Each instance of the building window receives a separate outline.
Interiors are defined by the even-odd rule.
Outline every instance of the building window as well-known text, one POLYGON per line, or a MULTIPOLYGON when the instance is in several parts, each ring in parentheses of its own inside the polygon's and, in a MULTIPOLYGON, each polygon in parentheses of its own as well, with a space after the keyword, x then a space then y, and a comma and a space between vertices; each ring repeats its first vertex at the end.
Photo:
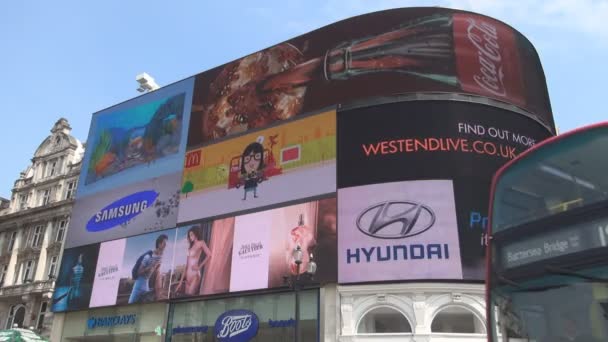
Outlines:
POLYGON ((58 264, 58 256, 51 256, 49 259, 48 278, 49 279, 55 279, 56 277, 57 268, 58 264))
POLYGON ((412 333, 411 325, 405 316, 400 312, 392 308, 383 306, 375 308, 365 314, 359 322, 357 329, 357 334, 368 334, 391 333, 412 333))
POLYGON ((24 262, 22 267, 23 271, 22 283, 25 283, 33 281, 34 275, 34 269, 35 263, 33 260, 29 260, 24 262))
POLYGON ((65 198, 66 199, 72 199, 75 193, 76 183, 75 181, 72 181, 67 183, 65 198))
POLYGON ((28 208, 28 202, 29 196, 27 195, 20 195, 19 198, 19 206, 20 210, 24 210, 28 208))
POLYGON ((52 159, 48 164, 47 173, 47 177, 51 177, 57 174, 58 164, 58 160, 56 159, 52 159))
POLYGON ((50 201, 51 189, 40 190, 41 200, 41 205, 47 205, 50 201))
POLYGON ((13 305, 10 307, 9 314, 6 325, 6 329, 9 329, 13 327, 23 327, 23 324, 25 316, 25 306, 21 304, 17 305, 13 305))
POLYGON ((4 265, 0 266, 0 287, 3 287, 5 284, 6 277, 8 269, 8 265, 4 265))
POLYGON ((32 233, 31 243, 31 247, 35 248, 40 246, 42 242, 43 236, 43 226, 41 225, 37 225, 39 226, 34 227, 32 233))
POLYGON ((8 252, 12 252, 13 249, 15 245, 17 236, 17 232, 15 231, 11 232, 10 234, 8 246, 8 252))
POLYGON ((431 326, 431 331, 434 333, 452 333, 475 334, 486 334, 485 328, 481 320, 468 309, 458 306, 449 306, 440 311, 433 320, 431 326))
POLYGON ((39 331, 41 331, 43 327, 44 323, 45 313, 46 315, 48 305, 47 302, 42 302, 40 306, 40 308, 37 321, 36 328, 39 331))
POLYGON ((66 225, 67 227, 67 221, 65 220, 60 220, 58 223, 56 236, 55 237, 55 242, 63 242, 63 239, 65 235, 66 225))

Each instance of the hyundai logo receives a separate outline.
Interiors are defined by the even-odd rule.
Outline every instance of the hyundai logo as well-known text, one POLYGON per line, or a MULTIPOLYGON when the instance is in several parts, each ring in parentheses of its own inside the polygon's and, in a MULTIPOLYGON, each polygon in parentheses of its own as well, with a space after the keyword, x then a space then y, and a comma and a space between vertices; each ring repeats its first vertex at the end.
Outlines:
POLYGON ((372 237, 386 239, 396 239, 414 236, 423 233, 432 227, 435 222, 435 215, 432 209, 428 206, 420 203, 409 201, 385 201, 369 207, 362 212, 358 217, 356 221, 356 225, 361 232, 372 237))

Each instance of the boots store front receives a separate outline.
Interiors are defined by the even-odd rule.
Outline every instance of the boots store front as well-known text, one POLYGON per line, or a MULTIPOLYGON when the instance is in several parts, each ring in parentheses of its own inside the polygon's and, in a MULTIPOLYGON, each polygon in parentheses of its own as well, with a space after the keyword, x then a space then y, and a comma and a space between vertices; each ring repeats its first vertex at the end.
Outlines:
POLYGON ((341 21, 167 86, 94 114, 53 301, 53 341, 91 340, 142 341, 422 341, 483 340, 486 334, 483 293, 488 198, 492 174, 501 166, 555 131, 543 72, 536 51, 525 37, 504 23, 473 13, 440 8, 406 8, 373 13, 341 21))

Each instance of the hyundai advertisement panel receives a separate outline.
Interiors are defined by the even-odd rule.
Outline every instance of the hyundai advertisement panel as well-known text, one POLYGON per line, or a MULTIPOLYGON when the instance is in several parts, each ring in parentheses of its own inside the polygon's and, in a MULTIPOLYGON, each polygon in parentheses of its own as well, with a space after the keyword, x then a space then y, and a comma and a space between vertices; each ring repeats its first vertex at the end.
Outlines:
MULTIPOLYGON (((353 188, 357 189, 372 184, 427 180, 445 180, 451 182, 456 211, 459 250, 462 263, 462 276, 456 279, 481 280, 485 279, 485 232, 487 221, 487 209, 491 177, 498 168, 529 147, 552 135, 547 129, 527 117, 494 107, 471 103, 443 101, 413 101, 387 104, 338 112, 338 198, 341 213, 360 210, 359 206, 348 209, 350 199, 345 199, 344 191, 353 188)), ((340 218, 339 239, 344 238, 353 231, 360 233, 352 221, 352 217, 340 218)), ((362 197, 369 207, 384 201, 402 201, 427 205, 416 198, 378 199, 377 203, 366 199, 367 194, 354 192, 352 196, 362 197)), ((343 265, 349 261, 346 251, 341 250, 339 264, 343 265)), ((431 279, 441 278, 452 279, 447 274, 438 271, 431 279)), ((433 196, 439 195, 437 189, 430 186, 425 189, 433 196)), ((359 246, 360 258, 365 256, 363 248, 359 246)), ((373 279, 373 268, 368 274, 373 279)), ((406 276, 393 279, 411 279, 406 276)), ((370 244, 367 248, 381 245, 370 244)))

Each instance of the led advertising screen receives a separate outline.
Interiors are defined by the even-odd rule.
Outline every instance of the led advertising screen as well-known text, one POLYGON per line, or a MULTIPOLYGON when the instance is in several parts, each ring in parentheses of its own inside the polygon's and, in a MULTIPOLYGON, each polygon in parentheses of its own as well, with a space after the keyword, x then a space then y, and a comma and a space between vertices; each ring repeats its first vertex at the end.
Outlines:
POLYGON ((173 173, 131 184, 76 200, 73 209, 68 232, 65 243, 66 248, 97 242, 101 242, 175 227, 177 218, 177 212, 179 201, 179 184, 181 177, 181 173, 173 173))
POLYGON ((170 297, 174 298, 204 295, 229 292, 229 288, 234 231, 234 217, 219 220, 207 221, 191 225, 183 226, 178 228, 174 252, 170 297))
POLYGON ((278 287, 284 286, 283 277, 296 273, 296 267, 291 257, 291 252, 297 244, 305 251, 300 273, 304 272, 312 254, 314 258, 325 258, 318 266, 316 281, 323 283, 336 281, 336 201, 334 197, 240 216, 180 227, 177 234, 171 290, 172 298, 278 287))
POLYGON ((91 245, 66 249, 54 298, 53 311, 58 312, 98 307, 162 301, 171 298, 184 298, 240 291, 284 287, 284 276, 296 275, 297 269, 291 252, 298 244, 304 252, 300 273, 304 273, 312 257, 320 261, 315 277, 315 283, 337 282, 337 203, 335 197, 331 197, 250 214, 194 223, 176 228, 148 233, 91 245))
POLYGON ((230 139, 198 149, 189 150, 186 156, 180 199, 178 222, 183 223, 273 205, 298 199, 336 192, 336 119, 335 110, 294 120, 276 126, 230 139))
POLYGON ((462 274, 458 230, 452 180, 420 180, 377 184, 345 188, 338 191, 340 227, 340 236, 338 248, 339 260, 339 282, 344 283, 401 279, 462 279, 462 274))
POLYGON ((51 310, 55 312, 71 310, 79 310, 88 308, 92 290, 99 249, 99 244, 93 244, 64 250, 59 273, 55 282, 55 287, 52 300, 51 310))
POLYGON ((172 262, 176 229, 162 231, 101 243, 91 298, 90 307, 121 305, 159 301, 168 299, 171 276, 172 262))
POLYGON ((305 113, 369 98, 416 92, 451 92, 472 94, 491 98, 523 108, 538 120, 553 130, 553 121, 544 76, 537 53, 527 39, 507 25, 494 19, 472 13, 440 8, 403 8, 367 14, 338 22, 197 75, 195 80, 188 146, 192 148, 213 140, 261 127, 305 113))
MULTIPOLYGON (((339 220, 339 276, 341 282, 362 281, 351 276, 355 269, 361 269, 370 281, 391 274, 391 279, 454 279, 483 280, 485 276, 485 231, 487 223, 487 210, 491 177, 499 167, 529 147, 552 135, 544 127, 524 116, 489 106, 460 102, 434 101, 411 101, 349 110, 338 113, 338 186, 339 220), (434 274, 428 275, 381 272, 381 267, 367 269, 369 263, 389 264, 398 261, 401 268, 413 264, 411 246, 414 242, 426 248, 424 257, 429 261, 446 263, 446 259, 436 259, 429 245, 449 246, 450 262, 454 260, 459 250, 462 274, 456 267, 448 273, 433 265, 434 274), (448 226, 439 225, 438 207, 446 207, 453 199, 457 224, 452 228, 459 233, 448 241, 434 239, 434 233, 448 226), (396 189, 402 183, 424 181, 445 181, 451 185, 413 187, 404 187, 403 195, 393 194, 389 187, 377 194, 375 189, 383 184, 394 184, 396 189), (430 211, 434 212, 436 222, 431 225, 425 217, 430 211), (413 237, 409 235, 428 225, 428 230, 413 237)), ((442 210, 440 215, 448 215, 442 210)))
POLYGON ((120 187, 129 184, 175 172, 181 171, 185 150, 192 97, 193 78, 190 78, 109 108, 93 115, 77 192, 78 198, 120 187))

